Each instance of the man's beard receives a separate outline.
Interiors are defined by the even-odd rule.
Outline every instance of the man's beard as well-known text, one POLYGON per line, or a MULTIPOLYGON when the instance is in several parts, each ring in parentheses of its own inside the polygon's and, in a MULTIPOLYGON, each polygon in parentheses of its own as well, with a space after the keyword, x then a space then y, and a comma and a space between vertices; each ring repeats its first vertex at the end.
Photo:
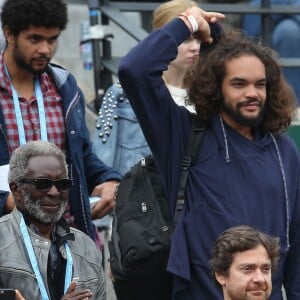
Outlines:
MULTIPOLYGON (((28 193, 24 192, 23 195, 24 206, 31 217, 39 221, 44 224, 55 223, 60 220, 62 216, 64 213, 67 203, 67 199, 62 199, 64 198, 58 199, 56 201, 59 206, 56 213, 55 214, 51 214, 44 212, 43 207, 41 204, 42 200, 41 199, 35 200, 32 199, 28 193)), ((50 198, 49 202, 54 202, 50 198)))
POLYGON ((236 108, 235 109, 228 105, 223 98, 222 103, 222 108, 224 112, 228 114, 231 118, 232 120, 241 125, 249 127, 255 127, 259 125, 263 120, 265 115, 266 105, 261 106, 260 105, 261 109, 259 113, 256 117, 248 117, 242 114, 240 110, 240 109, 243 105, 248 104, 252 102, 257 102, 257 100, 249 99, 251 100, 246 100, 242 103, 237 104, 236 108))
POLYGON ((32 64, 33 60, 26 62, 25 55, 24 57, 23 53, 18 45, 19 44, 16 44, 13 50, 13 56, 15 60, 17 65, 21 68, 29 72, 34 75, 39 75, 43 73, 44 73, 47 68, 48 64, 50 61, 50 59, 45 57, 48 61, 48 62, 43 69, 37 69, 39 70, 34 69, 32 64))
POLYGON ((230 299, 235 300, 252 300, 256 299, 263 300, 268 300, 270 296, 270 293, 265 292, 264 294, 259 297, 261 298, 250 296, 252 295, 237 295, 233 292, 234 293, 228 292, 228 294, 230 298, 230 299))

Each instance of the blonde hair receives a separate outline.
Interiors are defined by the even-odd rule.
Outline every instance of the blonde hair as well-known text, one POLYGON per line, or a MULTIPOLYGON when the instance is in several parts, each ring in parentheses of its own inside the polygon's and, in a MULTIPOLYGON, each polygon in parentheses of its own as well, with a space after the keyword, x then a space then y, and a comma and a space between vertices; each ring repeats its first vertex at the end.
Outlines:
POLYGON ((197 6, 196 2, 188 0, 172 0, 162 4, 155 9, 153 13, 153 18, 152 25, 153 29, 161 28, 162 27, 187 9, 191 7, 197 6))

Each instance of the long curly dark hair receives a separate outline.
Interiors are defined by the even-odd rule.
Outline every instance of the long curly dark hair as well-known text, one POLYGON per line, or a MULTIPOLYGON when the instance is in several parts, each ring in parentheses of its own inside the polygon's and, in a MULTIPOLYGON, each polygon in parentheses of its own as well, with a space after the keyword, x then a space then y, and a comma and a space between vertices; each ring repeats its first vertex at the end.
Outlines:
POLYGON ((196 66, 187 76, 185 80, 188 88, 189 102, 194 105, 198 116, 203 120, 207 122, 215 112, 220 111, 222 102, 221 86, 226 73, 225 63, 231 59, 246 55, 256 56, 264 64, 266 71, 266 105, 264 118, 261 124, 261 129, 266 132, 277 133, 285 131, 290 124, 296 112, 296 99, 293 91, 286 82, 282 74, 281 69, 275 57, 275 52, 271 49, 258 44, 252 39, 248 38, 241 32, 232 32, 223 36, 214 49, 201 58, 196 66))

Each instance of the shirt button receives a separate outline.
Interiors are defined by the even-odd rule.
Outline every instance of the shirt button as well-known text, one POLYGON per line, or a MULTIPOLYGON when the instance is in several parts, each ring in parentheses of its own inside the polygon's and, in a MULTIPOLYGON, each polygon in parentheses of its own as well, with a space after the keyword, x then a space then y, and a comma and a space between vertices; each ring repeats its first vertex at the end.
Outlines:
POLYGON ((73 130, 70 132, 73 136, 75 133, 75 131, 73 130))

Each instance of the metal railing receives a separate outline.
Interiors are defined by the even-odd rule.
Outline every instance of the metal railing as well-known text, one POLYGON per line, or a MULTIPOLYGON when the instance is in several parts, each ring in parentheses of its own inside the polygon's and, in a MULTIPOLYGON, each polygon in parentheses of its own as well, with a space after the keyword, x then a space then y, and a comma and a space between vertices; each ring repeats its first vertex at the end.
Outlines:
MULTIPOLYGON (((118 27, 138 42, 142 39, 147 36, 148 32, 144 29, 133 24, 131 20, 124 15, 123 12, 151 12, 161 3, 153 2, 127 2, 103 0, 87 0, 89 10, 91 27, 99 24, 106 26, 111 22, 115 23, 118 27)), ((262 17, 262 40, 265 45, 270 45, 270 39, 272 30, 271 21, 271 15, 274 14, 288 15, 293 14, 300 14, 300 6, 271 5, 270 0, 261 0, 261 6, 252 6, 248 4, 240 3, 227 4, 219 3, 201 3, 201 8, 210 11, 216 11, 228 14, 235 14, 239 15, 252 14, 260 14, 262 17)), ((106 90, 113 83, 113 75, 116 75, 120 59, 120 57, 112 57, 110 37, 104 37, 100 39, 92 39, 93 49, 94 80, 95 84, 95 101, 94 105, 96 110, 101 104, 103 96, 106 90)), ((300 67, 300 55, 299 58, 290 58, 280 57, 280 64, 285 67, 300 67)), ((81 3, 84 1, 76 0, 68 0, 73 3, 81 3)))

